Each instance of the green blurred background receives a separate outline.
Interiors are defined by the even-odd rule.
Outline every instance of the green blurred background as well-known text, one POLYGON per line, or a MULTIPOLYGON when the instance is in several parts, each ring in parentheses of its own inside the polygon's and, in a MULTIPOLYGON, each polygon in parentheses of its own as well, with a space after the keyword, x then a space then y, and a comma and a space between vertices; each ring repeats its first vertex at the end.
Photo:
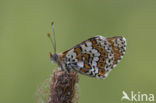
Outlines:
POLYGON ((155 65, 156 51, 156 0, 0 0, 0 103, 36 103, 35 93, 37 90, 38 85, 42 84, 43 81, 49 77, 56 66, 50 62, 49 55, 49 51, 52 51, 51 43, 47 37, 47 32, 51 32, 51 27, 50 23, 53 19, 55 22, 55 28, 57 44, 57 52, 62 52, 74 46, 87 38, 97 35, 101 35, 106 37, 110 37, 120 35, 124 36, 127 40, 127 50, 125 56, 119 64, 110 74, 105 80, 100 80, 81 75, 80 74, 79 93, 79 103, 125 103, 126 101, 122 102, 121 99, 123 90, 129 93, 133 90, 135 92, 148 93, 146 94, 152 93, 156 95, 156 69, 155 65))

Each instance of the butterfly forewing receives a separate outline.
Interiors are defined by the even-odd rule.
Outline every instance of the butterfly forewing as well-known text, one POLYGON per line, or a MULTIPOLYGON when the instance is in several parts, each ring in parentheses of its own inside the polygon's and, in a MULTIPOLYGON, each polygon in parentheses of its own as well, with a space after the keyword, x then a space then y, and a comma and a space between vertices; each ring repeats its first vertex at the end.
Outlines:
POLYGON ((126 39, 124 37, 120 36, 115 36, 117 37, 107 38, 108 43, 109 42, 113 49, 114 57, 113 67, 115 67, 117 64, 123 57, 125 53, 127 44, 126 41, 126 39))
POLYGON ((85 41, 84 41, 76 46, 67 51, 63 53, 62 58, 63 62, 64 60, 65 68, 72 69, 73 69, 83 74, 85 74, 94 77, 101 78, 105 78, 112 69, 117 62, 123 55, 121 55, 123 52, 123 50, 119 50, 119 49, 118 45, 114 44, 117 42, 115 42, 116 40, 119 41, 118 38, 121 39, 118 37, 108 38, 108 39, 102 36, 98 36, 91 38, 85 41))

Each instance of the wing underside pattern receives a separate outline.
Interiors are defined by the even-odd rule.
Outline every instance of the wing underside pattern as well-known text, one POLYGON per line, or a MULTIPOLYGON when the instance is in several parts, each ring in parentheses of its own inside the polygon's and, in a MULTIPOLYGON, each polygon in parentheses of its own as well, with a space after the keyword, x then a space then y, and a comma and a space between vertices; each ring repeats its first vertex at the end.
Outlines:
POLYGON ((127 41, 123 40, 123 37, 118 37, 108 38, 108 39, 102 36, 96 36, 92 38, 87 39, 89 40, 84 41, 81 43, 70 49, 62 54, 62 59, 64 63, 65 68, 67 68, 72 69, 81 73, 92 77, 101 78, 105 78, 112 69, 118 62, 122 57, 124 55, 125 47, 122 51, 121 49, 124 48, 120 45, 124 42, 122 41, 126 41, 124 43, 127 41))

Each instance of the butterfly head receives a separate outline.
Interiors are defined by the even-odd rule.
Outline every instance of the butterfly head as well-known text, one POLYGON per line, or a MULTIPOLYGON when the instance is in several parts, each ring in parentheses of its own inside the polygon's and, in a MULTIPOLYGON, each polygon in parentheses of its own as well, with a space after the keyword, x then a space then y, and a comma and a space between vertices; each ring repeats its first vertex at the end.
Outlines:
POLYGON ((52 62, 57 63, 58 63, 58 54, 54 53, 53 55, 50 51, 50 58, 52 62))

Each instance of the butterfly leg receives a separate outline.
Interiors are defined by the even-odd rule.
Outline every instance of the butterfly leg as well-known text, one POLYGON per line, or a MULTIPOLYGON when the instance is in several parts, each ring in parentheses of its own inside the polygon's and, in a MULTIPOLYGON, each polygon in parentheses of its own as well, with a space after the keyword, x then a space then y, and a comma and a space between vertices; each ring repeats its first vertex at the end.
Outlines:
POLYGON ((67 73, 70 73, 70 68, 66 68, 67 73))
POLYGON ((70 69, 68 68, 64 68, 67 70, 63 70, 65 69, 61 66, 61 70, 66 72, 67 73, 71 72, 70 71, 70 69))
POLYGON ((63 67, 61 65, 61 70, 64 71, 63 67))

